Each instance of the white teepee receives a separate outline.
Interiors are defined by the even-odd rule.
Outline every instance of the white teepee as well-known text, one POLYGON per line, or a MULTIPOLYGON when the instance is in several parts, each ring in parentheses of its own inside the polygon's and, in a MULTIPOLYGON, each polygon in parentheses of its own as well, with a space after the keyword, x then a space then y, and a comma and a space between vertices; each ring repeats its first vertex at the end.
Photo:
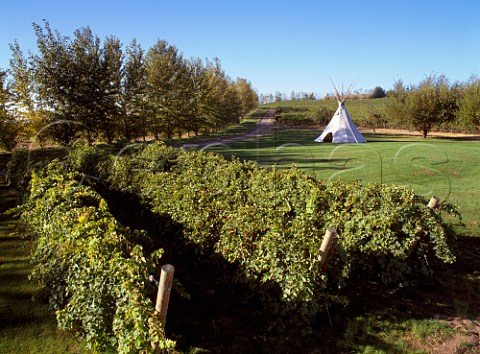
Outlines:
POLYGON ((346 99, 339 94, 337 89, 335 87, 336 96, 338 103, 338 108, 331 120, 322 133, 314 142, 327 142, 325 141, 336 143, 366 143, 365 139, 358 130, 352 120, 344 104, 346 99))

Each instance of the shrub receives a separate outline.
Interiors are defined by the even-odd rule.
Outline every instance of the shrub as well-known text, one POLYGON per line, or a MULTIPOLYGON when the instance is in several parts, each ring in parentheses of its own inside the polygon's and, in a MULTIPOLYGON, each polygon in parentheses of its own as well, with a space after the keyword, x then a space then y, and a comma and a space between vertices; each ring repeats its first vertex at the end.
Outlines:
POLYGON ((431 261, 454 262, 454 257, 449 248, 450 237, 448 225, 442 219, 442 212, 457 214, 455 207, 445 203, 435 210, 428 209, 425 201, 406 188, 376 184, 363 185, 359 182, 346 183, 339 181, 327 184, 309 177, 294 167, 286 170, 264 169, 252 162, 228 161, 214 153, 170 148, 160 144, 152 144, 132 152, 102 159, 98 166, 115 160, 115 168, 103 168, 101 181, 108 189, 124 191, 137 195, 144 207, 161 216, 167 216, 172 225, 181 225, 182 236, 212 262, 220 258, 236 266, 232 280, 245 283, 262 295, 264 302, 273 313, 282 314, 287 323, 309 323, 322 310, 326 299, 336 297, 341 289, 356 288, 363 282, 379 282, 394 287, 417 274, 431 275, 431 261), (320 246, 325 230, 329 227, 335 227, 338 235, 334 243, 334 254, 327 269, 320 269, 320 246))
POLYGON ((325 107, 312 108, 312 109, 296 107, 291 107, 287 109, 283 108, 277 115, 277 118, 279 122, 286 124, 293 124, 291 125, 299 124, 322 125, 327 125, 330 120, 334 114, 335 110, 325 107))
MULTIPOLYGON (((378 280, 388 284, 397 284, 413 274, 429 275, 431 271, 424 259, 437 259, 446 263, 452 263, 455 259, 447 244, 451 239, 448 227, 441 217, 440 211, 428 209, 426 200, 414 194, 412 190, 396 186, 387 186, 376 183, 362 185, 359 181, 348 183, 338 181, 328 185, 329 209, 325 216, 327 225, 337 228, 338 236, 336 243, 337 261, 341 266, 341 272, 337 275, 339 284, 344 284, 349 280, 356 284, 367 277, 371 280, 378 280), (418 242, 418 249, 411 248, 418 242), (424 233, 418 233, 421 228, 424 233), (350 273, 356 275, 351 278, 350 273)), ((441 207, 446 211, 459 216, 455 208, 445 202, 441 207)))
POLYGON ((10 185, 17 189, 22 199, 27 190, 29 181, 32 167, 32 162, 30 158, 30 151, 26 149, 17 149, 12 152, 10 160, 7 165, 7 180, 10 185))
POLYGON ((333 116, 336 110, 323 107, 316 109, 316 119, 315 123, 326 126, 329 123, 333 116))
MULTIPOLYGON (((22 218, 32 230, 36 246, 33 253, 34 270, 31 277, 40 283, 48 293, 50 306, 56 310, 58 322, 61 328, 75 330, 83 334, 92 348, 98 352, 105 352, 114 348, 116 352, 123 353, 137 352, 149 348, 151 340, 159 336, 154 331, 154 306, 146 294, 148 284, 147 275, 149 268, 153 267, 162 253, 161 249, 147 257, 143 254, 142 247, 135 244, 135 239, 147 237, 144 232, 132 230, 121 225, 110 213, 104 199, 88 186, 79 184, 72 173, 66 172, 62 164, 53 161, 43 172, 33 172, 30 187, 30 192, 26 201, 18 210, 22 218)), ((172 347, 173 343, 161 337, 166 347, 172 347)))
POLYGON ((381 98, 386 97, 386 92, 382 87, 378 86, 377 87, 376 86, 370 95, 369 98, 375 99, 376 98, 381 98))
MULTIPOLYGON (((137 180, 144 205, 155 213, 170 216, 173 221, 182 225, 185 238, 196 244, 205 255, 219 254, 230 263, 240 265, 235 278, 258 290, 279 289, 283 312, 299 314, 305 320, 311 319, 319 310, 324 297, 329 296, 327 288, 336 289, 365 281, 380 281, 390 285, 397 284, 413 273, 429 275, 430 269, 424 259, 435 258, 444 262, 452 262, 454 258, 448 247, 448 229, 441 217, 440 211, 428 209, 424 200, 405 188, 375 184, 364 186, 358 182, 349 183, 337 182, 326 185, 309 177, 294 167, 288 170, 264 169, 251 162, 227 161, 217 154, 178 150, 178 154, 170 161, 168 170, 143 172, 137 180), (327 273, 319 268, 320 245, 325 230, 333 225, 339 231, 331 268, 327 273), (419 239, 419 246, 412 253, 409 246, 419 239), (421 238, 417 231, 422 226, 424 234, 421 238)), ((170 148, 152 145, 151 150, 163 156, 170 148)), ((445 211, 456 211, 445 204, 445 211)), ((264 299, 273 300, 267 293, 264 299)))

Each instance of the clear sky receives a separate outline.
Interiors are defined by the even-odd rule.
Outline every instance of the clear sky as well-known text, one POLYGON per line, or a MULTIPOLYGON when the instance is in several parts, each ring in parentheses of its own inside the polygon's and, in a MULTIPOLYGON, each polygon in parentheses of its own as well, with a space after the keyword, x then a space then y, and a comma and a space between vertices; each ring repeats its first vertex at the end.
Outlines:
POLYGON ((346 87, 355 82, 354 90, 373 89, 376 85, 388 90, 398 78, 409 84, 417 84, 429 74, 444 74, 452 81, 465 81, 473 74, 480 75, 480 0, 345 0, 341 1, 327 0, 139 0, 0 0, 0 68, 8 68, 11 55, 9 44, 17 39, 24 52, 36 51, 35 38, 32 23, 42 24, 42 19, 48 20, 51 27, 64 35, 72 36, 74 29, 89 26, 100 38, 115 34, 126 46, 134 37, 147 50, 160 38, 176 46, 187 58, 195 57, 212 59, 218 57, 226 74, 233 78, 246 78, 259 93, 302 91, 323 95, 332 90, 329 76, 338 84, 346 87))

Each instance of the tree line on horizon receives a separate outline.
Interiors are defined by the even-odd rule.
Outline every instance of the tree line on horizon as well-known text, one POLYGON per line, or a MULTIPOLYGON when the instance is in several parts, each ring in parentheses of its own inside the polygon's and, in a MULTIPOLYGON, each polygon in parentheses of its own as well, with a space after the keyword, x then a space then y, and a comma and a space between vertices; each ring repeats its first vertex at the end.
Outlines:
MULTIPOLYGON (((290 101, 309 101, 323 99, 333 99, 336 95, 333 93, 327 93, 324 97, 320 97, 320 95, 313 92, 307 92, 301 91, 299 92, 292 90, 289 95, 285 92, 276 91, 274 94, 268 93, 259 94, 259 104, 266 104, 275 102, 290 101)), ((386 96, 386 92, 381 86, 377 86, 372 90, 361 90, 363 89, 356 90, 351 94, 347 94, 353 98, 381 98, 386 96)))
POLYGON ((12 53, 9 69, 0 69, 0 147, 12 149, 20 139, 35 138, 39 140, 49 140, 66 145, 81 137, 91 142, 145 139, 149 136, 170 138, 187 134, 200 134, 219 130, 234 122, 239 122, 240 118, 258 105, 258 97, 250 82, 242 78, 232 79, 224 73, 219 58, 202 60, 198 58, 185 59, 177 47, 164 40, 159 40, 146 51, 133 39, 125 49, 117 37, 108 35, 103 42, 88 27, 77 29, 71 38, 51 29, 49 22, 45 21, 43 25, 33 24, 37 45, 37 53, 25 56, 17 41, 10 45, 12 53))

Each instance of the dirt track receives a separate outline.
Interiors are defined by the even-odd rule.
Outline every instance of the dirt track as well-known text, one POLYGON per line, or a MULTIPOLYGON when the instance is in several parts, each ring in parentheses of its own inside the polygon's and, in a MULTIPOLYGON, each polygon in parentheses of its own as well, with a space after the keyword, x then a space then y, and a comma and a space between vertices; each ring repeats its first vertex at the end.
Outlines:
POLYGON ((207 146, 213 145, 226 144, 246 140, 253 138, 259 137, 265 135, 269 133, 275 129, 275 110, 268 110, 257 124, 254 130, 246 134, 238 136, 226 138, 219 139, 195 144, 195 148, 203 148, 207 146))

